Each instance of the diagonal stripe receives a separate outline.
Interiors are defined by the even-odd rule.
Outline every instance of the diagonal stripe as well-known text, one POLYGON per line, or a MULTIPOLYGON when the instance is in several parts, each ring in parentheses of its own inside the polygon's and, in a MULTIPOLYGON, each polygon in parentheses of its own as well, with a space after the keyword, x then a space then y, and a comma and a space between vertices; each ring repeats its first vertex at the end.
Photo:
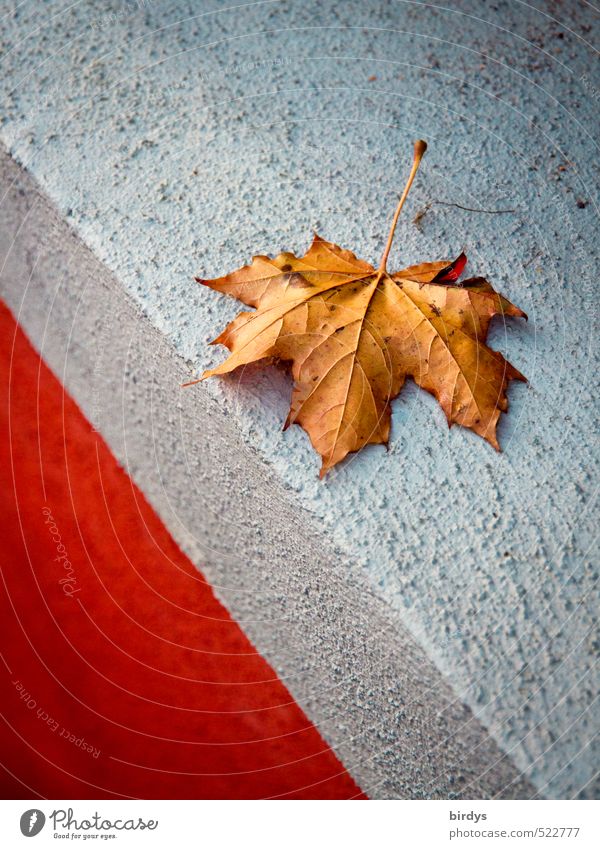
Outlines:
POLYGON ((28 342, 6 307, 0 305, 0 501, 3 519, 3 581, 0 587, 0 620, 4 634, 0 676, 3 721, 0 725, 3 797, 22 798, 24 784, 41 796, 52 798, 136 797, 145 798, 350 798, 361 792, 278 678, 215 597, 209 585, 174 543, 167 530, 86 419, 28 342))

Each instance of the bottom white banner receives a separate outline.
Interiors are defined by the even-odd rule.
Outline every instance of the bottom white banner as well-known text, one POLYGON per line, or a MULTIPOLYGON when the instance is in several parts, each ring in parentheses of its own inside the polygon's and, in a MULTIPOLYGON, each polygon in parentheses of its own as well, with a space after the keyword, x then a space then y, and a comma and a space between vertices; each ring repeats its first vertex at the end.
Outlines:
POLYGON ((2 847, 24 847, 29 839, 35 839, 33 846, 100 843, 118 846, 223 847, 311 847, 339 846, 360 848, 376 846, 433 848, 446 847, 551 847, 558 849, 596 849, 600 846, 599 803, 594 801, 378 801, 349 804, 321 801, 160 801, 70 800, 62 801, 12 800, 0 802, 0 837, 2 847))

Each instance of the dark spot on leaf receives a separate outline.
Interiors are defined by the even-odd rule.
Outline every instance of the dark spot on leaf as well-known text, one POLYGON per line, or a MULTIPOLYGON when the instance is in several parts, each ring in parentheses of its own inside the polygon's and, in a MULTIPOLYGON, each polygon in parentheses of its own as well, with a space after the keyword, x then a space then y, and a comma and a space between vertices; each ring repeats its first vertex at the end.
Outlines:
POLYGON ((312 288, 313 284, 309 282, 306 278, 299 274, 293 274, 290 278, 289 283, 292 287, 299 288, 312 288))

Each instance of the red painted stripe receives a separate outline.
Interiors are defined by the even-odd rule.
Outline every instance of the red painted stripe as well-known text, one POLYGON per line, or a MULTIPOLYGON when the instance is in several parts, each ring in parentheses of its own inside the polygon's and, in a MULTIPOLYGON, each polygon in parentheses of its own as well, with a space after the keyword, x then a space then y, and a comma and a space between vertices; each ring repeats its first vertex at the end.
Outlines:
POLYGON ((0 491, 3 575, 0 596, 3 659, 0 663, 2 794, 7 799, 35 794, 50 798, 134 797, 139 798, 350 798, 362 794, 278 678, 215 597, 209 585, 179 549, 156 514, 32 347, 5 306, 0 305, 0 491))

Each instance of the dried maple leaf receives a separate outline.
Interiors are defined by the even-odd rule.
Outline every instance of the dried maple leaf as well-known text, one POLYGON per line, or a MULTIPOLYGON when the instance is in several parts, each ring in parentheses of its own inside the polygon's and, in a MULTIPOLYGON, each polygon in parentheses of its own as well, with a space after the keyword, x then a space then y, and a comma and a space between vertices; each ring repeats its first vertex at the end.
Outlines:
POLYGON ((391 274, 386 267, 397 221, 426 147, 425 141, 415 143, 413 166, 396 211, 382 261, 377 269, 353 254, 316 235, 308 252, 301 258, 286 252, 274 258, 255 256, 251 264, 221 278, 197 281, 240 300, 255 310, 242 313, 213 341, 229 348, 231 354, 221 365, 205 372, 199 380, 228 372, 261 359, 272 357, 291 362, 294 381, 291 408, 285 426, 301 424, 322 459, 321 476, 350 453, 370 443, 388 443, 390 430, 391 400, 398 395, 407 376, 436 397, 449 421, 472 429, 500 451, 496 435, 498 417, 508 406, 506 391, 510 379, 526 380, 502 355, 485 345, 491 318, 496 315, 527 316, 479 277, 457 283, 467 260, 463 253, 453 262, 422 263, 391 274))

